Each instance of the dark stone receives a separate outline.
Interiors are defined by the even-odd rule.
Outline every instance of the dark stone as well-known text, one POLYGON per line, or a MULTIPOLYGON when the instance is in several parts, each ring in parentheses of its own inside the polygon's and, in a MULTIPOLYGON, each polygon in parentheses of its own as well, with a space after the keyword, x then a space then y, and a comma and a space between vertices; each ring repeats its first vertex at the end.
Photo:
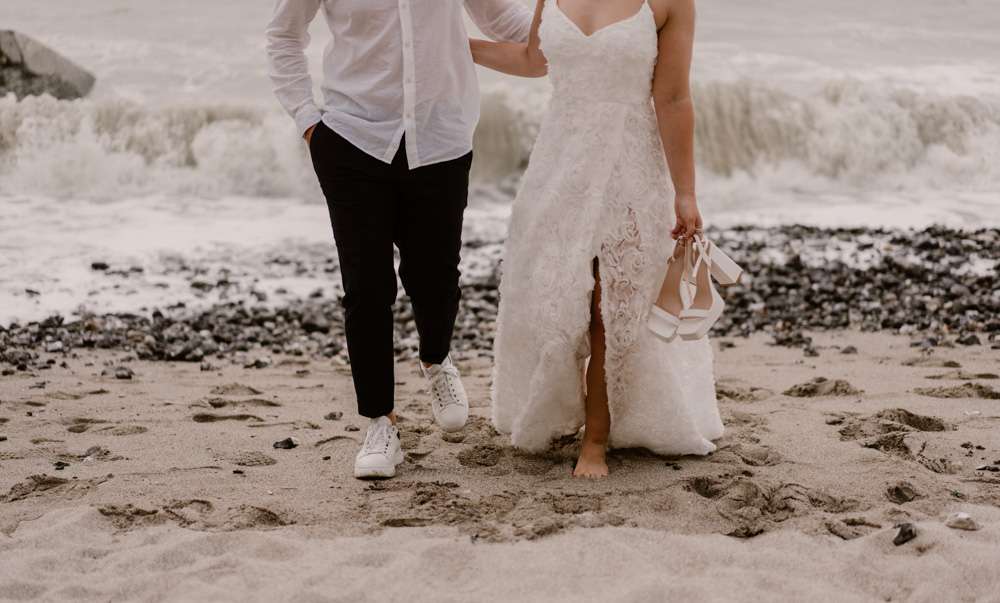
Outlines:
POLYGON ((913 540, 917 535, 916 527, 911 523, 902 523, 897 525, 898 531, 893 540, 894 545, 899 546, 913 540))
POLYGON ((48 94, 58 99, 76 99, 87 95, 94 86, 95 80, 93 75, 37 41, 21 33, 8 30, 0 30, 0 97, 13 92, 17 98, 36 95, 48 94))
POLYGON ((290 437, 283 440, 275 442, 273 445, 273 448, 278 449, 292 449, 298 447, 298 442, 293 438, 290 437))

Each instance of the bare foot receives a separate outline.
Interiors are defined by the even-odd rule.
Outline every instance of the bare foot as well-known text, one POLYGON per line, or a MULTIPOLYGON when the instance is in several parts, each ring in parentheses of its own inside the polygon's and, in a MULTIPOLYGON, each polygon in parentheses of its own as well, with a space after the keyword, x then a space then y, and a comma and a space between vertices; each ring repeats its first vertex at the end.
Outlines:
POLYGON ((573 473, 573 477, 582 478, 597 479, 607 477, 609 471, 606 462, 606 445, 590 442, 584 439, 582 443, 579 458, 573 473))

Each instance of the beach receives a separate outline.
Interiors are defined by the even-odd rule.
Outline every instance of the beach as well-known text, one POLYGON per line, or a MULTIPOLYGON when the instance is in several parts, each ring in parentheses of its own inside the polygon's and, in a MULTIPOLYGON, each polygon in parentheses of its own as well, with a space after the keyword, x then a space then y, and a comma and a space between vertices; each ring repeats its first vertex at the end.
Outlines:
MULTIPOLYGON (((459 433, 443 433, 433 422, 426 380, 419 374, 414 317, 404 290, 395 304, 396 408, 405 460, 392 481, 357 481, 350 472, 368 422, 358 415, 344 333, 343 288, 328 213, 306 148, 271 92, 263 45, 272 1, 4 0, 0 26, 28 34, 95 74, 96 86, 84 99, 0 95, 0 601, 663 601, 1000 601, 1000 64, 999 12, 988 2, 770 0, 754 3, 701 1, 692 74, 699 204, 709 236, 746 270, 742 281, 721 291, 727 309, 710 334, 724 435, 706 457, 667 458, 642 450, 613 450, 606 480, 572 479, 580 436, 562 438, 538 455, 518 451, 490 422, 493 349, 507 221, 552 91, 546 80, 518 80, 479 70, 482 106, 463 233, 461 302, 451 350, 469 393, 472 418, 459 433)), ((317 20, 307 56, 317 75, 330 33, 317 20)))
POLYGON ((136 361, 129 352, 99 349, 45 355, 57 361, 48 369, 0 379, 0 532, 4 571, 0 593, 10 599, 151 600, 369 600, 404 597, 420 600, 553 600, 585 589, 595 597, 637 601, 694 595, 709 601, 819 597, 829 600, 990 600, 1000 588, 1000 507, 999 352, 983 344, 922 350, 902 336, 839 330, 808 333, 819 356, 805 357, 800 349, 777 346, 765 335, 716 339, 717 392, 727 432, 709 457, 664 458, 629 450, 611 453, 611 478, 596 482, 571 479, 576 441, 560 441, 540 456, 519 453, 489 423, 490 363, 474 352, 458 356, 474 414, 464 432, 445 435, 432 422, 425 385, 412 363, 400 363, 397 374, 401 434, 406 459, 396 480, 361 482, 350 476, 351 460, 361 438, 348 369, 341 363, 280 354, 264 369, 219 360, 209 369, 198 363, 136 361), (953 511, 971 514, 980 529, 969 532, 944 526, 953 511), (891 544, 902 522, 916 525, 916 538, 897 547, 891 544), (389 571, 385 580, 372 580, 373 569, 389 571), (292 437, 295 448, 275 448, 292 437))

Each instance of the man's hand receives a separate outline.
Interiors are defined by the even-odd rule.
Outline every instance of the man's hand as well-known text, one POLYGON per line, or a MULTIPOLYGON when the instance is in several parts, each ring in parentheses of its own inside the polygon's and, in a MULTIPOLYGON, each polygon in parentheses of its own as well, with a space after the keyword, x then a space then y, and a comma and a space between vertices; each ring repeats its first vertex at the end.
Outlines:
POLYGON ((307 145, 311 143, 311 139, 312 135, 318 124, 318 123, 312 126, 308 129, 306 131, 303 136, 307 143, 307 145))
POLYGON ((677 193, 675 199, 676 224, 671 234, 672 238, 676 239, 683 238, 690 238, 697 232, 701 231, 703 226, 702 221, 694 193, 677 193))

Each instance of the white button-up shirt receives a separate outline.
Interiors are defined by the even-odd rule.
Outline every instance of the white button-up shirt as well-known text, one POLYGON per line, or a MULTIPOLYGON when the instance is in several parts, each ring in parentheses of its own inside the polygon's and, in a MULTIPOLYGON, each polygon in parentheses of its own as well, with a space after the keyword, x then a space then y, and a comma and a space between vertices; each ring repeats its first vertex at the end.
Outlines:
POLYGON ((266 33, 270 72, 278 99, 295 120, 301 134, 320 120, 361 150, 387 163, 392 161, 405 134, 406 155, 410 169, 461 157, 470 151, 480 108, 478 85, 462 12, 463 7, 486 36, 503 41, 525 41, 529 33, 533 12, 517 0, 279 0, 266 33), (309 41, 308 27, 321 7, 333 38, 324 53, 323 103, 317 106, 304 50, 309 41))

